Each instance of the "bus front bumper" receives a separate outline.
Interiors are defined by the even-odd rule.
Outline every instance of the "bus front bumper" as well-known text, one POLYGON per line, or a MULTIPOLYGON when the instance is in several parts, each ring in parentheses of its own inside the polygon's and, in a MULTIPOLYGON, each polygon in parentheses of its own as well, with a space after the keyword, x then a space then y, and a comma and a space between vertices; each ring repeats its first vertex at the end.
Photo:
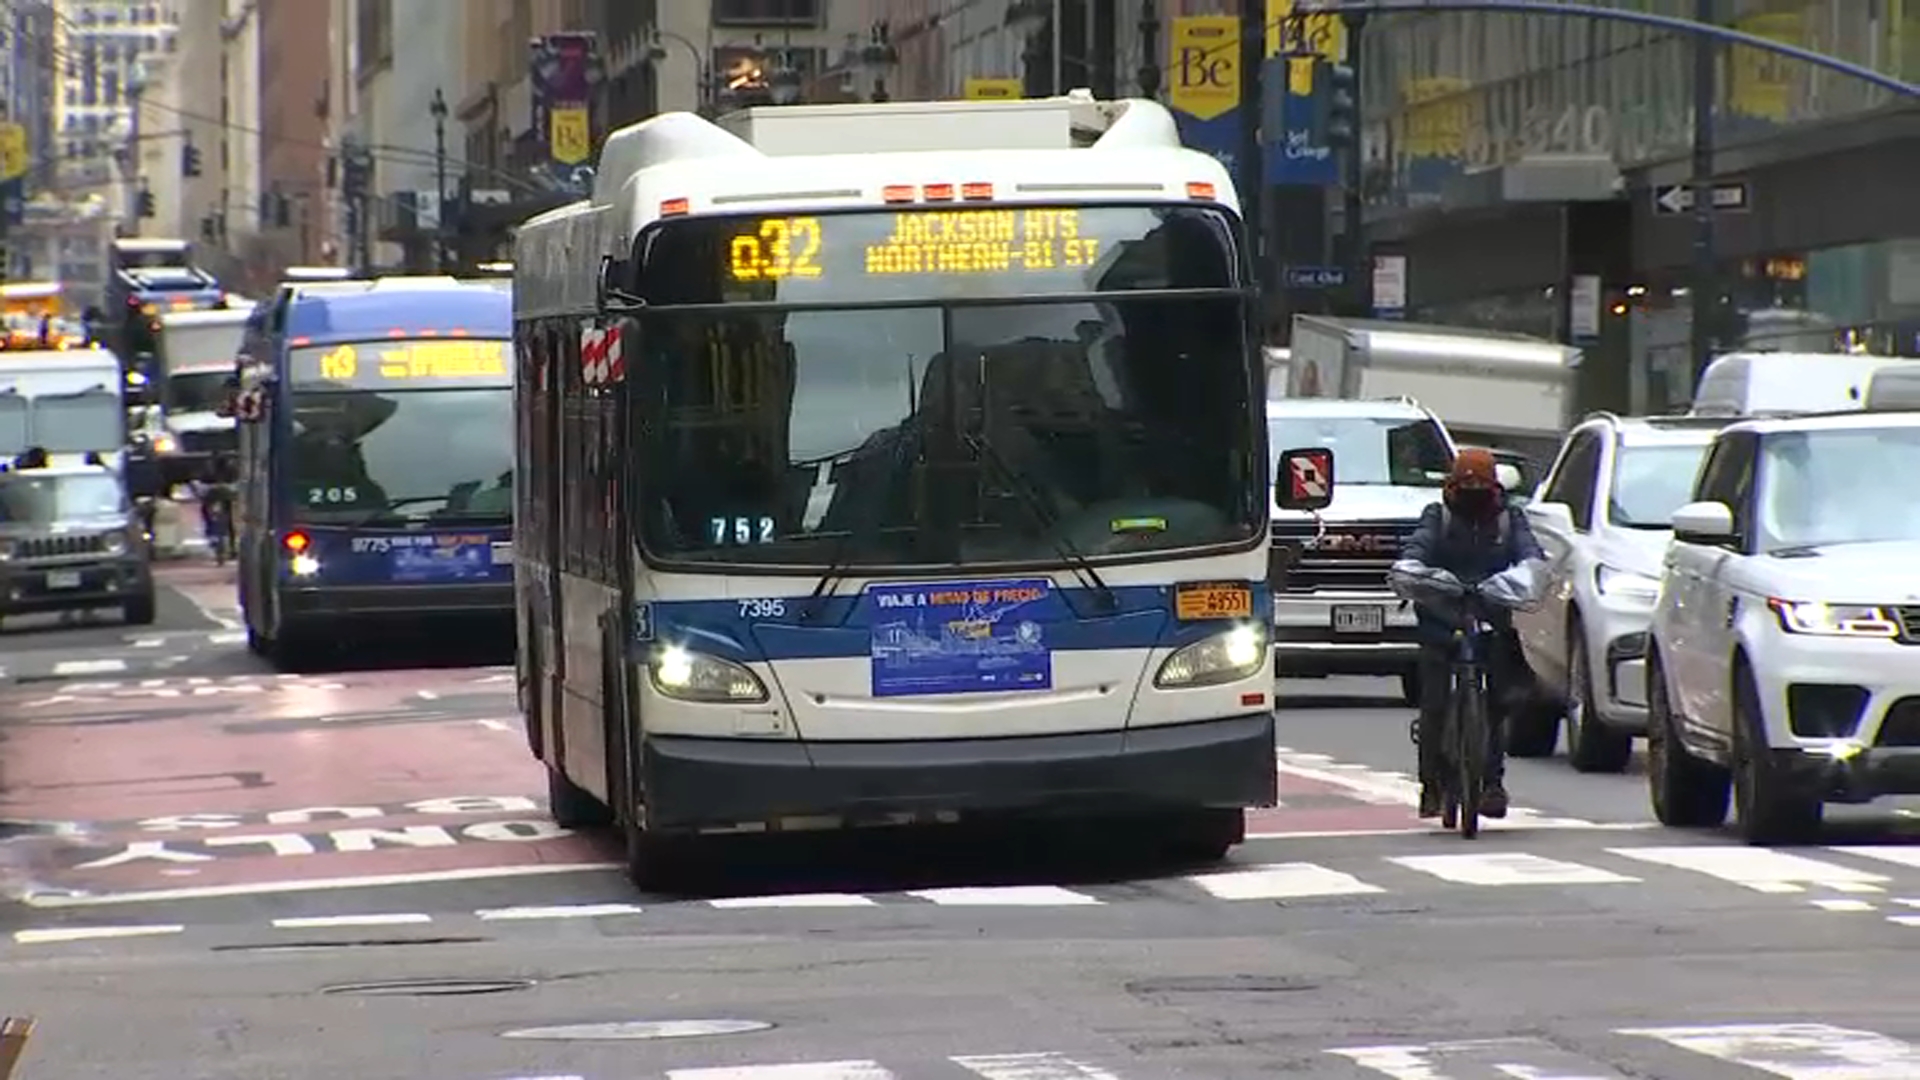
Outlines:
POLYGON ((646 739, 643 764, 650 824, 669 829, 714 828, 795 818, 839 816, 858 823, 896 815, 1053 813, 1075 815, 1274 805, 1277 798, 1274 717, 1265 712, 1197 722, 1105 732, 993 739, 862 742, 810 742, 656 736, 646 739))
POLYGON ((285 620, 302 620, 369 617, 448 616, 474 613, 489 614, 511 613, 514 602, 514 588, 511 582, 476 584, 341 586, 303 587, 285 584, 280 598, 285 620))

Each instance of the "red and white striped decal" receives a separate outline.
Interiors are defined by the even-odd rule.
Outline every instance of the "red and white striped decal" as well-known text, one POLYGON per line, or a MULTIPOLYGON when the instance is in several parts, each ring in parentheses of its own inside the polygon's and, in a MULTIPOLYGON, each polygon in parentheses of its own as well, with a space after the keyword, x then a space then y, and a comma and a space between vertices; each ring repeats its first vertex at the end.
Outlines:
POLYGON ((606 385, 622 382, 624 375, 624 359, 620 328, 602 328, 594 327, 583 330, 581 336, 581 366, 583 382, 588 385, 606 385))

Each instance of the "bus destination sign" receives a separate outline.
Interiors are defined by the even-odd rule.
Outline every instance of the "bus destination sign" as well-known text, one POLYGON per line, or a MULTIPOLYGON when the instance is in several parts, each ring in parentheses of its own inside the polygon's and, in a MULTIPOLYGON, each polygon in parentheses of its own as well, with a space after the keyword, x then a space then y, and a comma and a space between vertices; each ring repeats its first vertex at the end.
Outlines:
POLYGON ((841 239, 863 250, 865 275, 872 276, 1048 272, 1096 266, 1102 251, 1101 239, 1083 233, 1080 211, 1071 208, 922 210, 893 213, 889 234, 872 243, 873 226, 869 215, 770 218, 751 221, 732 234, 728 247, 728 274, 736 283, 824 278, 826 261, 841 239))
POLYGON ((362 342, 295 350, 290 359, 292 381, 297 385, 323 383, 360 389, 501 384, 509 382, 510 372, 506 341, 455 338, 362 342))

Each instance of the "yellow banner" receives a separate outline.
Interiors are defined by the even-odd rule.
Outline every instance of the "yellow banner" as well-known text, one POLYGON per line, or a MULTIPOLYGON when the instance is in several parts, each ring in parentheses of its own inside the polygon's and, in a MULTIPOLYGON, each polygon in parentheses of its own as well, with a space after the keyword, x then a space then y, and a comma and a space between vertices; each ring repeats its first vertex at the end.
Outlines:
POLYGON ((1265 40, 1266 55, 1270 56, 1283 51, 1292 51, 1295 44, 1293 37, 1296 25, 1304 38, 1302 50, 1335 62, 1344 62, 1346 55, 1345 27, 1338 13, 1305 13, 1297 21, 1293 19, 1297 0, 1266 0, 1265 40))
POLYGON ((1203 120, 1216 118, 1235 109, 1240 104, 1239 21, 1237 16, 1187 16, 1173 19, 1170 33, 1169 102, 1171 108, 1203 120))
POLYGON ((1471 121, 1471 106, 1467 95, 1470 85, 1467 80, 1453 77, 1434 77, 1407 81, 1402 87, 1402 95, 1407 107, 1395 137, 1396 150, 1412 157, 1433 158, 1462 158, 1466 151, 1466 133, 1471 121))
POLYGON ((1016 78, 996 78, 974 77, 965 79, 963 94, 967 100, 1015 100, 1023 97, 1024 87, 1023 80, 1016 78))
POLYGON ((567 165, 575 165, 587 161, 592 152, 589 110, 581 106, 554 108, 550 115, 550 156, 554 161, 567 165))
POLYGON ((23 126, 12 123, 0 123, 0 182, 16 180, 30 170, 30 163, 27 132, 23 126))
MULTIPOLYGON (((1804 70, 1800 62, 1755 48, 1733 44, 1729 50, 1729 106, 1736 114, 1784 123, 1790 116, 1797 69, 1804 70)), ((1801 45, 1806 44, 1803 11, 1781 11, 1753 15, 1735 20, 1734 29, 1785 44, 1801 45)))

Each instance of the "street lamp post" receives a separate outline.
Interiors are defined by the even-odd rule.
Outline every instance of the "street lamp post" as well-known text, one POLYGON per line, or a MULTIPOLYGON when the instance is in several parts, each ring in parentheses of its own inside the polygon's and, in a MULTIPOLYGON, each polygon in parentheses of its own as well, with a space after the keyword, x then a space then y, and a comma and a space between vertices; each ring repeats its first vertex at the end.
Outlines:
POLYGON ((1006 11, 1003 22, 1006 28, 1025 39, 1026 50, 1023 54, 1031 66, 1038 67, 1041 60, 1048 60, 1045 97, 1062 93, 1059 54, 1059 23, 1053 16, 1052 5, 1046 0, 1016 0, 1006 11), (1034 40, 1043 28, 1050 28, 1051 57, 1041 55, 1034 40))
POLYGON ((1142 97, 1149 99, 1157 98, 1163 73, 1158 63, 1159 49, 1160 17, 1153 0, 1142 0, 1141 12, 1137 26, 1139 31, 1141 44, 1141 64, 1136 76, 1142 97))
POLYGON ((871 100, 878 103, 891 99, 886 84, 886 75, 899 64, 898 53, 891 41, 890 25, 883 21, 873 24, 870 30, 869 44, 862 49, 859 58, 861 70, 871 79, 871 100))
POLYGON ((670 41, 684 47, 688 52, 694 64, 697 82, 696 111, 705 111, 715 97, 716 79, 703 52, 692 41, 681 35, 655 27, 650 29, 646 53, 647 61, 655 70, 655 90, 654 107, 658 109, 658 64, 668 56, 663 42, 670 41))
POLYGON ((138 235, 141 227, 141 210, 139 194, 141 190, 142 154, 140 135, 142 104, 146 86, 147 75, 144 61, 136 60, 127 76, 125 90, 128 103, 129 127, 129 140, 126 152, 126 167, 124 173, 127 185, 126 211, 130 220, 128 235, 138 235))
POLYGON ((436 263, 439 271, 444 274, 450 271, 447 239, 448 227, 446 170, 447 166, 446 139, 446 121, 449 111, 441 88, 437 87, 430 103, 430 110, 435 126, 436 197, 435 243, 436 263))

